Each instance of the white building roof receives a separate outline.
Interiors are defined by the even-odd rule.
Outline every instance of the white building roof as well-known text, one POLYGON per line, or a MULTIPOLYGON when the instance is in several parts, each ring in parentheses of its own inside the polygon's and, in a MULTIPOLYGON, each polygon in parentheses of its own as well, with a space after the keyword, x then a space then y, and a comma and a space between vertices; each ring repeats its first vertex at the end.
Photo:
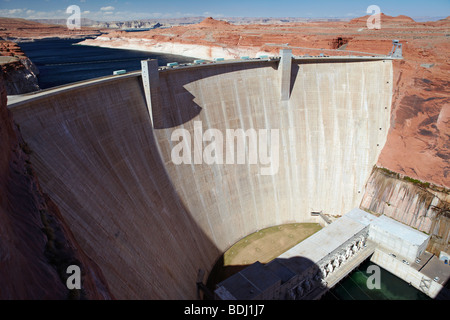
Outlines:
POLYGON ((424 233, 403 224, 397 221, 386 216, 382 215, 373 222, 371 226, 382 230, 395 236, 413 245, 421 246, 427 240, 429 236, 424 233))
POLYGON ((349 218, 364 225, 368 225, 374 222, 377 218, 378 217, 359 208, 355 208, 345 214, 345 217, 349 218))
POLYGON ((347 241, 367 226, 367 225, 344 215, 336 220, 328 226, 312 235, 297 245, 280 255, 278 258, 282 258, 287 259, 300 256, 307 258, 316 263, 340 247, 343 243, 347 241))

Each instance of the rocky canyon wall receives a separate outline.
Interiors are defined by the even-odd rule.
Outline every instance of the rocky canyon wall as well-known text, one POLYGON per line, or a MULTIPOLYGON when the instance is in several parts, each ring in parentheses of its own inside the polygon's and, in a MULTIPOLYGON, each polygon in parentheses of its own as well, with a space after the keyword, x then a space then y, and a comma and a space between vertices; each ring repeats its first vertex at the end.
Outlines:
POLYGON ((382 168, 375 167, 366 185, 366 191, 360 205, 361 208, 376 214, 383 214, 412 227, 431 235, 431 239, 428 250, 438 255, 440 250, 449 252, 450 228, 450 196, 446 188, 433 186, 429 183, 424 183, 414 179, 406 177, 382 168))
POLYGON ((39 74, 39 70, 29 58, 25 56, 20 47, 16 43, 9 41, 0 41, 0 64, 1 68, 0 77, 2 78, 6 91, 7 95, 16 95, 36 91, 40 89, 37 76, 39 74))
POLYGON ((0 208, 0 299, 108 299, 112 297, 100 271, 93 261, 86 256, 75 241, 70 231, 67 227, 57 207, 47 195, 42 192, 30 160, 31 151, 13 122, 12 115, 6 106, 7 102, 6 89, 0 78, 0 208), (71 273, 67 273, 67 268, 70 264, 80 266, 82 290, 67 290, 66 281, 71 273))

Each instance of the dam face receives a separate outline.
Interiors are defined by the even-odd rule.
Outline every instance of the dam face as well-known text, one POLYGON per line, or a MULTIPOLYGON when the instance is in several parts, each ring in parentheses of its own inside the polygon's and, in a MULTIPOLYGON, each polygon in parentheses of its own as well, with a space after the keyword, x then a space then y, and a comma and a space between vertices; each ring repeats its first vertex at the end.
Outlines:
MULTIPOLYGON (((140 73, 86 82, 27 96, 9 105, 25 139, 33 151, 32 162, 43 189, 56 203, 82 248, 101 268, 115 297, 122 299, 196 299, 196 279, 199 268, 209 272, 222 253, 238 240, 257 230, 280 224, 295 222, 319 222, 313 212, 341 215, 358 206, 364 193, 365 184, 384 144, 389 127, 392 86, 392 62, 388 60, 323 59, 292 60, 287 99, 282 99, 282 90, 286 80, 277 60, 213 64, 158 71, 158 87, 153 90, 150 117, 140 73), (225 134, 226 130, 277 130, 278 168, 273 174, 260 174, 266 164, 246 162, 242 164, 173 163, 172 152, 180 140, 173 140, 173 131, 182 129, 189 133, 194 147, 199 123, 203 132, 211 128, 225 134)), ((250 143, 246 140, 246 160, 251 154, 250 143)), ((200 150, 210 143, 205 140, 200 140, 200 150)))

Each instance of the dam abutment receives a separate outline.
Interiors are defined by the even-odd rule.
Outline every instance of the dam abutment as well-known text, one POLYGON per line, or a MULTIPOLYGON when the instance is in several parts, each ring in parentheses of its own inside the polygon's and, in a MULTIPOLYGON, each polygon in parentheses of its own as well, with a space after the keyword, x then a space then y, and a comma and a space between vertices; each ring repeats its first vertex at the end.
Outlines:
POLYGON ((150 118, 152 126, 153 128, 153 105, 158 104, 160 99, 159 98, 159 86, 160 86, 159 82, 158 61, 154 59, 149 60, 145 60, 141 61, 141 75, 144 91, 145 97, 150 118))
POLYGON ((288 49, 284 49, 280 51, 280 61, 279 65, 280 73, 280 91, 281 101, 285 101, 289 100, 290 93, 291 89, 291 79, 292 57, 292 50, 288 49))

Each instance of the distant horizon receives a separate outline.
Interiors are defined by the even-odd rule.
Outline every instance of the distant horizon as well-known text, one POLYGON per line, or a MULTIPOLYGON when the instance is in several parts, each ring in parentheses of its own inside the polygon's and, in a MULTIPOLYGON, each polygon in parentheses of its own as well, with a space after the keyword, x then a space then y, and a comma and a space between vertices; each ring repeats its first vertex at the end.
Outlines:
POLYGON ((0 0, 0 17, 32 19, 66 19, 71 15, 65 11, 70 5, 77 5, 80 9, 81 18, 104 22, 117 21, 144 20, 206 17, 210 16, 217 19, 234 18, 270 18, 274 19, 287 18, 322 19, 351 19, 371 14, 368 10, 369 6, 374 5, 378 6, 383 13, 390 16, 404 15, 419 20, 430 21, 442 19, 450 15, 450 0, 430 0, 425 3, 419 0, 400 0, 396 1, 384 0, 346 0, 342 1, 324 0, 317 2, 295 0, 280 0, 275 2, 271 0, 236 0, 218 1, 194 0, 190 1, 180 0, 169 0, 162 2, 156 2, 144 0, 57 0, 0 0))
MULTIPOLYGON (((225 21, 235 19, 246 19, 250 20, 265 19, 300 19, 319 20, 326 19, 330 20, 334 19, 345 20, 349 20, 347 21, 365 16, 364 14, 363 16, 353 17, 342 17, 338 16, 334 17, 316 17, 288 16, 282 17, 260 16, 236 16, 216 17, 212 17, 213 19, 218 20, 223 20, 225 21)), ((106 20, 98 20, 87 18, 81 18, 83 19, 90 20, 96 22, 103 22, 105 23, 110 22, 141 21, 150 20, 159 21, 172 20, 193 19, 197 19, 201 18, 205 19, 211 17, 206 15, 200 15, 198 16, 181 17, 167 18, 152 18, 130 19, 106 20)), ((418 16, 416 17, 399 14, 391 17, 404 16, 411 17, 414 21, 419 22, 436 21, 444 19, 450 16, 418 16)), ((47 21, 64 20, 64 21, 68 18, 17 18, 19 19, 23 19, 31 21, 42 21, 49 20, 47 21)), ((6 17, 0 16, 0 18, 14 18, 12 17, 6 17)))

